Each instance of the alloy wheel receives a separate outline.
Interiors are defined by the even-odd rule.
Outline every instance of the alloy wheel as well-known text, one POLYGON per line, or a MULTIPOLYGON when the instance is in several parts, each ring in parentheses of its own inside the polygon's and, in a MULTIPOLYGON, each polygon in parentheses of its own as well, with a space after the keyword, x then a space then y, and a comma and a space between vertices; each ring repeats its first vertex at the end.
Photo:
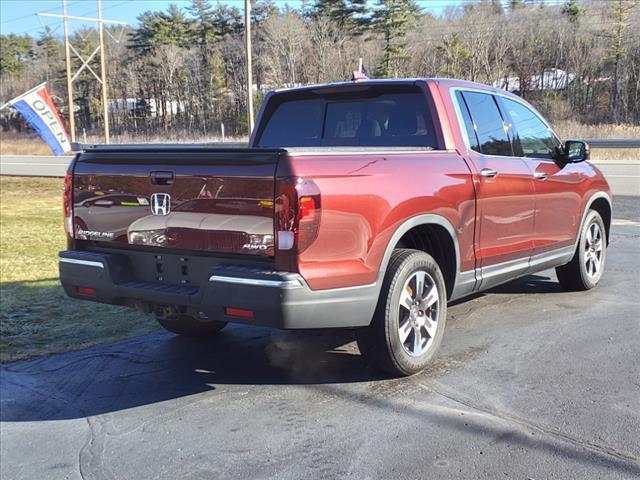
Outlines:
POLYGON ((586 234, 584 261, 587 275, 593 278, 599 273, 602 264, 603 246, 602 232, 599 225, 594 221, 588 228, 586 234))
POLYGON ((433 278, 426 271, 418 271, 413 273, 405 283, 399 300, 399 326, 398 330, 401 344, 406 352, 413 356, 422 356, 430 347, 435 337, 438 325, 439 295, 437 286, 433 278))

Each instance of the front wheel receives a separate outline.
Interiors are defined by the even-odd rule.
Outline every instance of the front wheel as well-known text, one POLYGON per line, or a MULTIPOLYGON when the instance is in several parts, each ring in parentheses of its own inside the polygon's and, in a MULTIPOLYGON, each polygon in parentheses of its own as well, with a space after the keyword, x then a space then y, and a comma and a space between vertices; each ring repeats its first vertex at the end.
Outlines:
POLYGON ((590 289, 596 286, 603 274, 606 260, 607 246, 605 225, 599 213, 591 209, 588 213, 580 233, 580 237, 572 260, 567 264, 556 268, 556 273, 559 281, 564 289, 574 291, 581 291, 590 289))
POLYGON ((446 290, 443 276, 437 263, 431 256, 421 251, 406 249, 395 249, 392 254, 384 280, 378 304, 371 325, 357 331, 357 340, 361 353, 375 367, 394 375, 408 376, 423 370, 435 354, 441 342, 444 332, 446 316, 446 290))

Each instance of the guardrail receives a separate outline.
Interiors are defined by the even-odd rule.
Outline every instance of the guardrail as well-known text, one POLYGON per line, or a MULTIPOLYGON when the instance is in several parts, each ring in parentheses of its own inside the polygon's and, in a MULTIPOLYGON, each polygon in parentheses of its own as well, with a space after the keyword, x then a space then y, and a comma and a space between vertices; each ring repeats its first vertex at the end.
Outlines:
POLYGON ((633 138, 631 139, 586 139, 585 141, 593 148, 611 148, 615 149, 620 148, 640 148, 640 138, 633 138))

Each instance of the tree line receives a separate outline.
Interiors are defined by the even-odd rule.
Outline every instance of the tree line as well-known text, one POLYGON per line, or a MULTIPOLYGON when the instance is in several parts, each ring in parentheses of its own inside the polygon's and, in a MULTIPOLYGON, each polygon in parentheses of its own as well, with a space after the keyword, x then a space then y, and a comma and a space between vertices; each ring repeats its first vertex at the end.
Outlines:
MULTIPOLYGON (((348 80, 362 58, 371 78, 404 77, 452 77, 505 86, 529 100, 553 120, 574 119, 587 123, 607 122, 640 124, 640 8, 638 0, 478 0, 446 7, 436 15, 422 8, 425 4, 410 0, 318 0, 306 2, 297 10, 266 0, 258 0, 252 11, 255 105, 257 110, 266 91, 287 86, 348 80)), ((246 81, 243 15, 236 3, 212 3, 207 0, 192 0, 182 6, 170 5, 166 11, 148 11, 139 16, 137 27, 108 27, 106 38, 107 72, 112 132, 136 135, 187 135, 191 137, 219 135, 223 123, 228 136, 246 134, 246 81)), ((63 116, 67 115, 63 43, 48 27, 35 36, 10 34, 0 36, 0 98, 3 102, 46 80, 63 116)), ((74 81, 77 131, 97 132, 101 129, 100 87, 87 69, 74 81)), ((86 60, 97 46, 97 30, 84 28, 71 34, 71 43, 86 60)), ((25 125, 9 108, 0 112, 2 130, 24 130, 25 125)), ((99 73, 99 56, 95 56, 88 65, 99 73)), ((82 65, 80 58, 73 57, 74 70, 82 65)))

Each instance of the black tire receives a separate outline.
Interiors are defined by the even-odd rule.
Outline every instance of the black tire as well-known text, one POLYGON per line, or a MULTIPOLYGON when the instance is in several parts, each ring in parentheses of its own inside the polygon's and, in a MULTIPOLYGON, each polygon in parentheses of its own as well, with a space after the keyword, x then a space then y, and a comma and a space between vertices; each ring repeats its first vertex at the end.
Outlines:
POLYGON ((445 282, 439 266, 431 256, 421 251, 406 249, 395 249, 392 254, 384 279, 380 295, 374 316, 370 325, 357 331, 356 335, 359 349, 367 361, 376 368, 396 376, 408 376, 423 370, 434 356, 442 340, 445 326, 447 301, 445 282), (412 304, 412 310, 400 306, 401 296, 406 296, 409 290, 411 299, 419 289, 413 281, 417 278, 418 272, 426 272, 423 292, 435 285, 437 291, 432 293, 431 298, 438 297, 434 307, 422 309, 428 305, 429 299, 418 305, 412 304), (413 354, 409 351, 416 346, 411 344, 416 337, 416 331, 420 331, 419 340, 425 332, 426 346, 421 354, 413 354), (434 331, 429 334, 425 328, 416 328, 413 322, 426 321, 422 316, 427 318, 434 331), (403 342, 400 336, 400 321, 411 329, 403 342))
POLYGON ((599 213, 594 210, 590 210, 587 215, 584 223, 580 232, 579 240, 572 260, 567 264, 556 268, 556 273, 560 284, 565 290, 574 291, 581 291, 588 290, 596 286, 603 274, 606 262, 607 246, 606 231, 604 223, 599 213), (594 242, 590 241, 594 231, 599 232, 599 237, 601 244, 601 248, 599 258, 597 248, 593 246, 594 242), (593 274, 596 263, 592 260, 594 253, 599 260, 599 266, 594 274, 593 274))
POLYGON ((163 328, 171 332, 182 336, 206 338, 215 336, 226 326, 227 322, 212 320, 203 320, 187 315, 182 314, 173 316, 165 317, 156 316, 156 319, 163 328))

